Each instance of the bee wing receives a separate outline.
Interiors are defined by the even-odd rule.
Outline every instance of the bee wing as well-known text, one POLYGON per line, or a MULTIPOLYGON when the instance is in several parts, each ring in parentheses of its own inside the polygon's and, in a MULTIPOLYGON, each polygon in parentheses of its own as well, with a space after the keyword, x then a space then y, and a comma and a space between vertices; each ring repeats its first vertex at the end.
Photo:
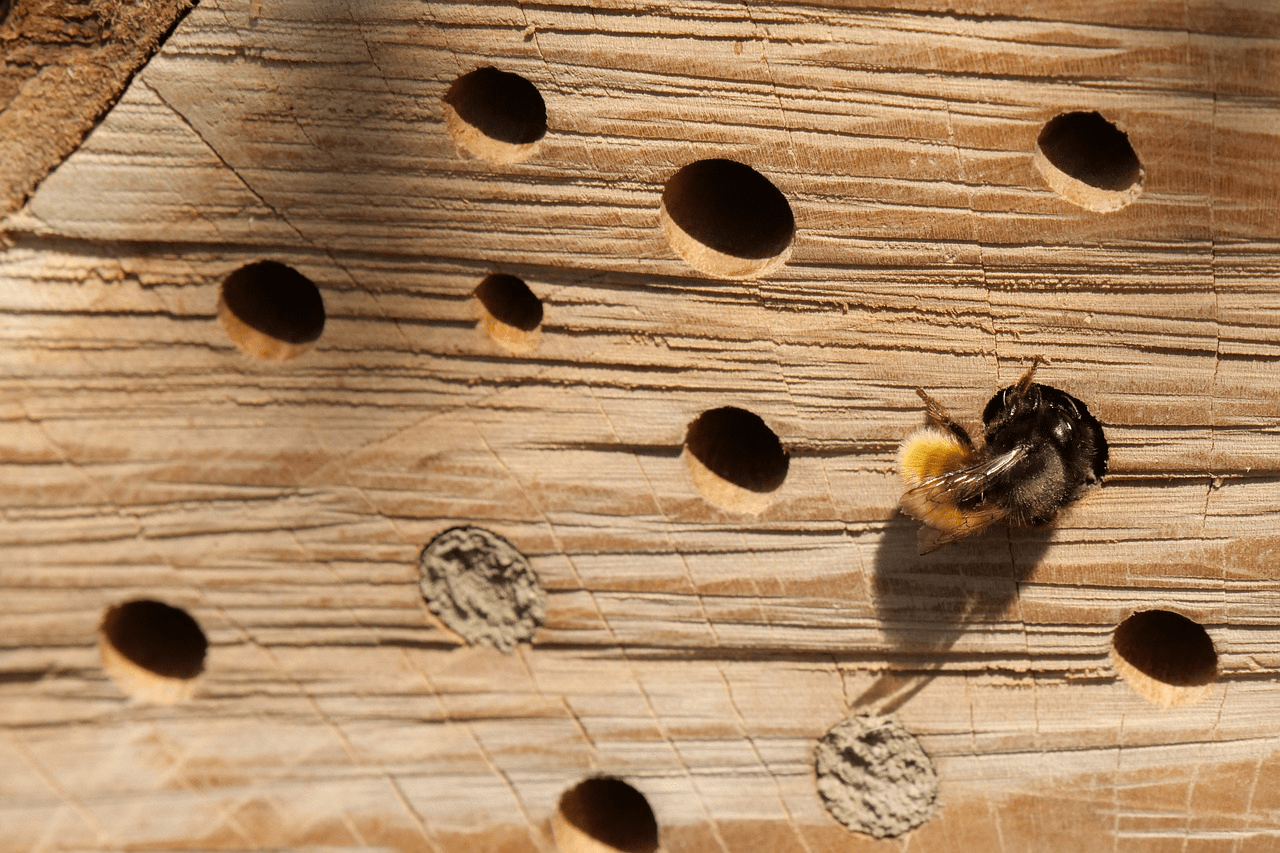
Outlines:
POLYGON ((918 554, 924 555, 977 533, 1008 516, 1008 511, 994 504, 986 504, 976 510, 962 512, 956 524, 945 529, 936 528, 926 523, 920 527, 917 538, 918 554))
POLYGON ((974 534, 1008 516, 1010 512, 992 501, 980 500, 976 506, 963 507, 959 504, 981 499, 988 490, 994 488, 1025 455, 1026 449, 1019 447, 975 464, 927 478, 903 494, 900 505, 905 513, 926 523, 919 533, 918 543, 919 553, 924 554, 974 534))
POLYGON ((949 503, 965 502, 978 498, 995 485, 1027 454, 1028 449, 1020 445, 1007 452, 972 465, 943 473, 926 479, 907 493, 919 492, 926 500, 932 496, 949 503))

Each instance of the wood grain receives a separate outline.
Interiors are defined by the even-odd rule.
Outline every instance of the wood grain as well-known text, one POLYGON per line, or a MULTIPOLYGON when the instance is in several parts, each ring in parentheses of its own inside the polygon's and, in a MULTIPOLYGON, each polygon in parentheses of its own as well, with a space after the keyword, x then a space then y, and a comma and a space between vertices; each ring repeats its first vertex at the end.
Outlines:
POLYGON ((148 60, 190 7, 188 0, 160 0, 144 4, 107 0, 6 0, 0 6, 0 39, 6 62, 0 73, 0 212, 7 215, 22 207, 42 178, 72 153, 120 96, 136 71, 148 60))
POLYGON ((665 850, 1268 850, 1280 826, 1274 711, 1280 660, 1278 557, 1280 253, 1280 15, 1259 3, 1026 4, 739 4, 289 3, 203 0, 88 139, 5 224, 0 269, 0 625, 0 846, 7 850, 228 849, 555 850, 550 824, 560 794, 593 773, 623 777, 650 801, 665 850), (896 443, 923 423, 916 386, 970 420, 1039 353, 1051 360, 1039 378, 1082 398, 1108 427, 1113 476, 1050 531, 1001 530, 923 558, 915 554, 915 523, 897 513, 896 443), (752 166, 787 197, 797 225, 788 263, 756 281, 719 280, 688 269, 658 226, 664 181, 693 160, 724 157, 752 166), (813 744, 845 716, 893 710, 934 759, 942 785, 939 815, 896 843, 852 835, 828 816, 814 790, 813 744), (548 592, 547 622, 515 655, 461 646, 418 596, 417 556, 434 534, 461 523, 487 527, 520 547, 548 592), (94 634, 107 607, 143 596, 187 609, 209 636, 207 668, 194 699, 169 708, 130 702, 102 671, 94 634), (313 351, 281 365, 239 353, 216 320, 220 281, 264 258, 290 265, 320 286, 327 324, 313 351), (1127 133, 1146 171, 1144 194, 1112 215, 1082 210, 1050 192, 1032 165, 1038 132, 1051 117, 1095 109, 1127 133), (721 405, 757 413, 791 454, 786 480, 758 516, 717 509, 696 490, 680 451, 689 422, 721 405), (1110 633, 1135 610, 1179 612, 1206 627, 1219 655, 1220 681, 1204 701, 1175 709, 1151 706, 1113 672, 1110 633), (530 159, 500 166, 457 152, 440 100, 456 77, 487 64, 527 77, 545 98, 549 130, 530 159), (485 335, 472 290, 492 272, 520 277, 543 302, 541 335, 531 353, 513 354, 485 335))

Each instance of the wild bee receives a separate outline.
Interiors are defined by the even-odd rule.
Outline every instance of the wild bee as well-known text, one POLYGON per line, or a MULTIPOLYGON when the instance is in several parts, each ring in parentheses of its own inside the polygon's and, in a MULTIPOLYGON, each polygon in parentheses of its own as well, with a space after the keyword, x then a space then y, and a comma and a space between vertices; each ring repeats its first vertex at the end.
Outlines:
POLYGON ((1031 381, 1042 359, 1039 355, 1018 382, 995 393, 981 414, 984 426, 981 443, 975 443, 965 429, 931 395, 918 388, 930 426, 907 436, 898 453, 905 488, 899 505, 904 513, 925 523, 918 534, 921 555, 974 534, 1001 520, 1020 526, 1048 525, 1064 505, 1077 499, 1102 481, 1108 467, 1108 446, 1101 424, 1078 398, 1058 389, 1031 381))

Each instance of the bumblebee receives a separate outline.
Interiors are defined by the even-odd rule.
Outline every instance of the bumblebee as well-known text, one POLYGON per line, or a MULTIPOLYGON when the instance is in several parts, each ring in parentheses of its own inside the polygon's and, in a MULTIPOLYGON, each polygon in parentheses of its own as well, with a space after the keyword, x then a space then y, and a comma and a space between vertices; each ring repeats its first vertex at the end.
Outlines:
POLYGON ((1079 399, 1056 388, 1032 382, 1036 369, 1045 361, 1038 355, 1018 382, 995 393, 982 413, 984 428, 981 443, 975 443, 937 400, 918 388, 930 426, 907 437, 898 454, 905 488, 900 503, 903 513, 925 523, 918 536, 921 555, 974 534, 1001 520, 1020 527, 1048 525, 1064 505, 1077 499, 1102 481, 1108 467, 1108 446, 1101 424, 1079 399))

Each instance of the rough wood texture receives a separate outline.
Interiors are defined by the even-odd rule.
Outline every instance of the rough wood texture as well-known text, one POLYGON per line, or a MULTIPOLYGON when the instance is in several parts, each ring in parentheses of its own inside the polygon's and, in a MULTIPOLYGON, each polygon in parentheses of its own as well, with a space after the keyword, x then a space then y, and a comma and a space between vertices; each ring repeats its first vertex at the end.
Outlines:
POLYGON ((3 0, 0 4, 0 44, 5 62, 0 74, 0 213, 8 214, 19 208, 39 181, 74 150, 117 98, 138 68, 153 54, 164 37, 190 6, 190 0, 152 0, 142 3, 119 0, 3 0))
POLYGON ((665 851, 1273 850, 1280 828, 1277 705, 1280 284, 1280 12, 1261 2, 1025 2, 848 4, 316 2, 203 0, 88 139, 7 223, 0 272, 0 455, 4 558, 0 571, 0 846, 7 850, 236 849, 555 850, 552 821, 560 794, 597 772, 625 779, 649 800, 665 851), (917 385, 970 419, 1038 353, 1051 359, 1040 378, 1085 400, 1109 428, 1113 477, 1050 531, 1004 530, 918 558, 915 523, 897 514, 896 442, 922 423, 917 385), (787 198, 796 226, 786 262, 746 282, 697 273, 669 246, 660 218, 664 185, 682 166, 713 157, 753 167, 787 198), (889 711, 922 743, 941 780, 938 814, 896 842, 851 834, 827 815, 814 787, 815 742, 848 715, 889 711), (418 555, 436 533, 465 523, 493 530, 524 551, 548 594, 545 625, 512 655, 464 645, 428 612, 418 589, 418 555), (171 706, 130 701, 103 671, 95 631, 110 606, 153 597, 191 613, 210 641, 205 672, 192 699, 171 706), (284 363, 244 357, 216 319, 222 278, 263 258, 290 265, 319 286, 328 320, 313 349, 284 363), (785 480, 758 515, 717 508, 696 487, 680 446, 698 413, 729 405, 758 414, 790 455, 785 480), (1096 110, 1128 135, 1145 172, 1136 201, 1106 215, 1064 201, 1035 168, 1037 136, 1053 117, 1096 110), (1221 673, 1206 698, 1170 709, 1147 702, 1112 667, 1111 635, 1134 611, 1174 610, 1208 629, 1221 673), (531 80, 546 103, 547 135, 503 164, 458 152, 443 100, 460 75, 491 65, 531 80), (538 336, 492 340, 472 291, 492 272, 520 277, 543 304, 538 336))

